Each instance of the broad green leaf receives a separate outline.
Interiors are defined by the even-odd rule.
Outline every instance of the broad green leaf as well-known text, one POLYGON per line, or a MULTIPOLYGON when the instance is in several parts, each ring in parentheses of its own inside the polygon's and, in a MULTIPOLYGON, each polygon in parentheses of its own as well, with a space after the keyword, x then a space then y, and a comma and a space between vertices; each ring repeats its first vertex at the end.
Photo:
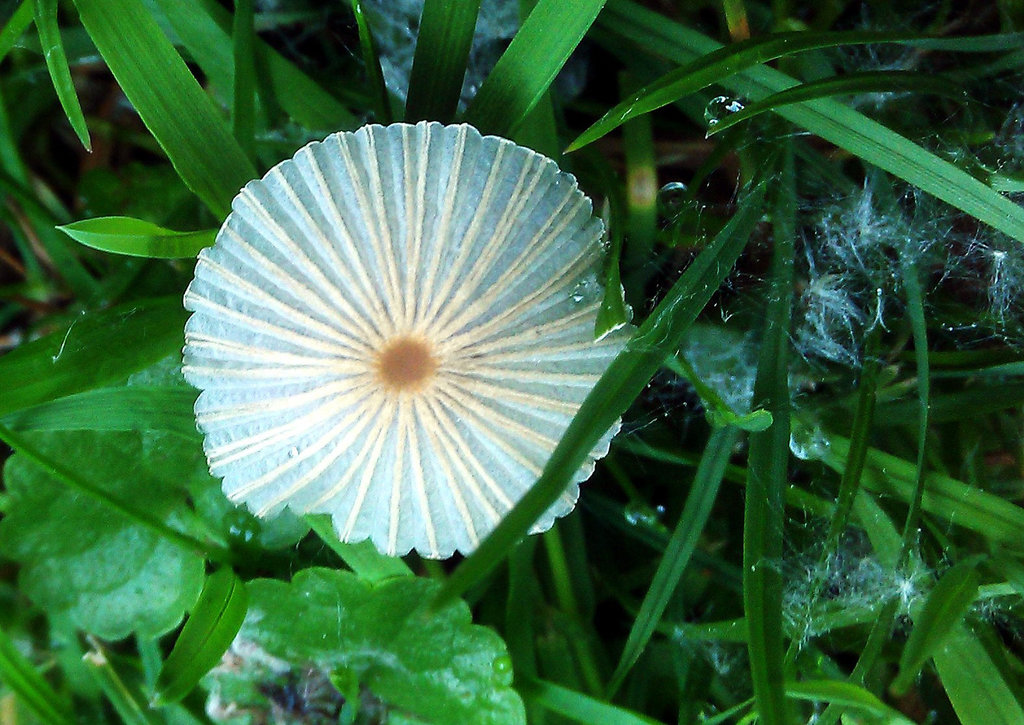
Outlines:
POLYGON ((950 79, 918 72, 890 71, 869 71, 870 72, 853 73, 811 81, 771 95, 759 101, 746 105, 742 109, 709 123, 708 136, 718 134, 738 124, 783 106, 832 96, 871 93, 886 93, 911 92, 918 94, 931 94, 963 99, 965 94, 950 79))
POLYGON ((0 359, 0 380, 5 381, 0 393, 0 416, 61 397, 125 379, 129 375, 181 349, 185 312, 178 297, 133 302, 107 311, 85 313, 54 333, 20 346, 0 359))
MULTIPOLYGON (((526 722, 522 702, 511 686, 512 672, 504 644, 492 630, 472 624, 469 608, 459 600, 431 613, 425 607, 440 585, 436 582, 416 577, 398 577, 372 585, 349 572, 312 568, 297 573, 291 583, 261 579, 249 582, 250 608, 238 639, 288 662, 305 663, 336 673, 364 687, 389 706, 440 725, 472 723, 502 725, 526 722)), ((226 678, 223 673, 214 673, 215 680, 226 678)))
POLYGON ((481 0, 426 0, 423 5, 406 106, 405 121, 434 120, 449 123, 454 118, 460 97, 481 0))
POLYGON ((540 679, 528 679, 518 686, 520 691, 529 703, 537 705, 570 720, 591 725, 598 723, 602 725, 656 725, 656 720, 596 699, 585 694, 540 679))
POLYGON ((72 128, 86 150, 91 152, 91 143, 86 123, 70 72, 58 24, 58 0, 34 0, 34 19, 49 73, 58 98, 72 128))
POLYGON ((606 0, 576 0, 572 3, 561 0, 540 0, 526 19, 508 47, 482 85, 466 112, 465 120, 485 133, 507 137, 511 135, 548 89, 572 52, 580 42, 604 6, 606 0))
POLYGON ((226 123, 140 0, 77 0, 81 20, 100 53, 132 105, 166 153, 184 182, 217 217, 226 216, 231 200, 245 183, 256 176, 256 171, 230 133, 226 123))
POLYGON ((60 398, 12 413, 0 418, 1 423, 16 430, 57 431, 79 430, 134 431, 165 431, 192 438, 198 436, 193 410, 197 392, 184 386, 143 386, 139 385, 95 389, 60 398))
POLYGON ((0 682, 16 695, 32 712, 44 722, 53 725, 72 725, 75 721, 66 701, 57 694, 28 659, 21 653, 8 635, 0 629, 0 682))
POLYGON ((941 683, 962 725, 1015 725, 1024 721, 1024 710, 1005 681, 1007 674, 1001 671, 978 638, 965 624, 961 623, 953 627, 942 648, 934 653, 933 658, 941 683))
MULTIPOLYGON (((840 103, 825 98, 779 108, 778 115, 831 143, 929 193, 1017 240, 1024 241, 1024 210, 965 172, 895 132, 840 103)), ((626 39, 676 63, 688 64, 723 47, 712 39, 626 0, 618 0, 601 16, 600 25, 616 35, 617 44, 626 39)), ((795 79, 772 68, 756 65, 736 74, 711 80, 745 98, 755 101, 799 84, 795 79)), ((968 39, 954 38, 947 41, 961 45, 969 45, 968 39)), ((935 43, 931 39, 917 43, 935 43)))
POLYGON ((154 258, 194 258, 202 248, 213 245, 217 230, 204 230, 192 232, 183 232, 166 229, 150 222, 129 217, 116 216, 87 219, 57 227, 74 240, 91 248, 124 255, 154 258))
POLYGON ((243 583, 230 568, 224 567, 207 577, 199 598, 160 671, 153 701, 158 706, 178 701, 188 694, 221 659, 241 627, 248 606, 248 596, 243 583))
POLYGON ((481 579, 498 564, 537 519, 558 497, 599 439, 633 402, 670 354, 677 348, 684 334, 728 274, 744 247, 760 215, 764 189, 759 185, 741 199, 735 216, 712 242, 692 263, 607 369, 583 403, 550 457, 539 479, 482 543, 449 577, 439 604, 461 593, 481 579))
POLYGON ((963 561, 950 569, 941 577, 914 618, 914 625, 909 638, 900 655, 899 671, 889 688, 897 695, 903 695, 913 683, 925 661, 944 645, 946 638, 960 626, 968 609, 977 597, 980 579, 977 569, 978 561, 963 561))
POLYGON ((681 515, 632 626, 618 664, 608 687, 609 693, 615 692, 639 658, 655 630, 689 562, 710 515, 727 465, 738 436, 736 429, 724 428, 714 432, 705 449, 681 515))
MULTIPOLYGON (((0 550, 21 565, 20 584, 27 597, 52 614, 68 614, 78 627, 107 639, 120 639, 135 631, 141 636, 157 636, 172 629, 195 601, 202 585, 204 557, 135 519, 113 512, 111 506, 70 488, 49 468, 19 451, 5 463, 4 477, 9 499, 5 517, 0 522, 0 550)), ((182 460, 192 456, 171 446, 149 447, 137 433, 25 433, 32 446, 49 460, 72 466, 76 475, 98 492, 144 510, 145 514, 168 529, 185 511, 186 492, 182 485, 182 460)))

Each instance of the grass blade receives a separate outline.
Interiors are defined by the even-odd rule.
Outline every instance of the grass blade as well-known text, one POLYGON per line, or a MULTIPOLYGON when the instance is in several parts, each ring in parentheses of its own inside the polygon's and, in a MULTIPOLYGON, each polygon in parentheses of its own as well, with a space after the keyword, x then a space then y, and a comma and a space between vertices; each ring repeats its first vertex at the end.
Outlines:
POLYGON ((255 37, 253 0, 235 0, 235 7, 232 30, 233 52, 233 90, 231 111, 232 133, 242 149, 252 156, 255 130, 256 74, 254 57, 255 37))
MULTIPOLYGON (((778 114, 789 121, 938 198, 1019 241, 1024 241, 1024 209, 960 169, 895 132, 840 103, 827 99, 819 99, 780 108, 778 114)), ((620 0, 607 9, 601 20, 602 27, 648 51, 678 63, 687 63, 722 48, 720 43, 626 0, 620 0)), ((799 84, 791 77, 767 66, 753 66, 740 73, 714 81, 734 92, 755 101, 799 84)))
POLYGON ((933 659, 942 685, 962 725, 1013 725, 1024 721, 1024 709, 1015 697, 1006 680, 1006 676, 995 663, 979 638, 962 622, 953 629, 942 648, 934 653, 933 659))
POLYGON ((201 593, 159 674, 153 700, 153 705, 160 706, 179 701, 195 688, 203 676, 219 662, 239 631, 247 610, 248 598, 244 583, 226 566, 208 576, 201 593))
POLYGON ((78 0, 77 4, 82 22, 122 89, 147 127, 167 154, 182 180, 218 218, 226 215, 232 198, 245 183, 256 176, 256 171, 239 146, 207 96, 140 0, 78 0))
MULTIPOLYGON (((231 14, 214 0, 157 0, 172 28, 213 85, 225 90, 233 87, 233 62, 231 36, 233 21, 231 14)), ((266 70, 265 76, 256 80, 268 83, 274 99, 294 121, 310 128, 335 130, 357 126, 357 120, 344 104, 257 37, 254 49, 257 67, 266 70)))
POLYGON ((655 720, 595 699, 582 693, 542 680, 533 679, 517 684, 517 688, 527 703, 536 705, 574 721, 587 724, 600 723, 604 725, 655 725, 655 720))
POLYGON ((798 682, 786 682, 786 693, 789 698, 819 702, 828 702, 834 705, 843 705, 873 715, 887 717, 886 722, 905 723, 911 722, 887 706, 878 697, 862 687, 851 683, 833 680, 805 680, 798 682))
POLYGON ((769 725, 789 723, 783 678, 782 581, 780 571, 771 563, 781 560, 783 533, 783 494, 788 482, 790 411, 788 350, 792 299, 796 209, 794 160, 791 146, 787 146, 774 213, 774 249, 771 275, 767 292, 766 323, 762 338, 753 395, 753 406, 769 410, 773 422, 767 430, 750 434, 747 487, 745 494, 743 537, 743 601, 749 636, 748 647, 755 698, 760 721, 769 725))
MULTIPOLYGON (((1020 532, 1024 529, 1024 509, 1005 499, 942 474, 932 472, 925 475, 922 510, 953 524, 975 531, 991 541, 1019 550, 1021 546, 1020 532)), ((913 500, 917 468, 916 464, 873 448, 868 450, 862 484, 866 490, 893 496, 907 503, 913 500)), ((815 436, 805 427, 795 427, 794 436, 809 455, 841 474, 845 469, 850 443, 848 439, 834 434, 818 433, 818 443, 813 442, 815 436)))
POLYGON ((945 642, 947 637, 960 625, 968 609, 977 597, 980 579, 977 569, 978 560, 967 560, 954 566, 943 575, 929 594, 920 611, 914 618, 914 627, 900 655, 898 674, 889 687, 896 696, 904 695, 916 678, 925 662, 945 642))
POLYGON ((916 94, 928 93, 963 100, 964 92, 951 83, 950 79, 918 72, 890 71, 872 71, 827 78, 802 84, 769 96, 721 119, 717 119, 713 124, 709 122, 708 137, 720 133, 738 124, 780 107, 831 96, 871 93, 889 93, 910 91, 916 94))
POLYGON ((547 463, 539 479, 475 551, 456 568, 435 601, 435 607, 451 600, 482 579, 498 564, 542 513, 555 501, 600 438, 641 392, 669 354, 675 350, 686 331, 728 274, 744 247, 760 215, 764 189, 758 185, 742 198, 735 216, 694 261, 615 359, 584 401, 547 463))
POLYGON ((546 92, 558 73, 598 16, 607 0, 577 0, 571 3, 560 0, 540 0, 482 85, 466 112, 465 120, 485 133, 509 137, 546 92))
POLYGON ((421 120, 435 120, 449 124, 457 111, 481 0, 426 0, 423 6, 409 86, 404 120, 411 123, 421 120))
POLYGON ((131 256, 154 258, 194 258, 200 250, 213 244, 217 230, 203 230, 191 232, 183 232, 166 229, 150 222, 128 217, 98 217, 56 227, 79 243, 98 250, 131 256))
POLYGON ((84 655, 83 660, 92 672, 98 685, 124 725, 159 725, 163 720, 145 704, 145 699, 137 685, 127 683, 114 667, 99 641, 92 635, 88 636, 92 649, 84 655))
POLYGON ((802 32, 777 33, 764 37, 753 38, 718 48, 677 69, 670 72, 638 90, 633 95, 614 107, 570 144, 566 152, 575 151, 597 140, 628 121, 673 103, 708 86, 759 64, 804 51, 856 44, 864 44, 907 39, 915 36, 884 34, 860 31, 818 33, 802 32))
POLYGON ((74 320, 68 328, 22 345, 0 359, 0 379, 4 380, 4 387, 0 395, 0 415, 102 385, 116 382, 180 350, 183 343, 182 332, 186 314, 178 297, 131 303, 108 311, 86 314, 74 320))
POLYGON ((21 653, 6 633, 0 629, 0 681, 22 701, 41 721, 54 725, 72 725, 75 721, 65 702, 57 694, 36 669, 21 653))
POLYGON ((0 32, 0 62, 4 59, 8 53, 33 21, 33 0, 23 0, 0 32))
POLYGON ((381 123, 390 123, 392 119, 390 98, 383 75, 376 46, 370 27, 363 10, 361 0, 351 0, 351 5, 355 18, 365 67, 371 90, 371 97, 376 99, 377 115, 381 123))
POLYGON ((58 24, 58 8, 57 0, 34 0, 34 18, 49 74, 58 98, 72 128, 85 149, 91 153, 91 143, 86 123, 70 72, 58 24))
POLYGON ((739 433, 736 428, 722 428, 713 432, 702 457, 682 513, 631 629, 618 664, 608 686, 609 698, 617 691, 631 668, 638 660, 656 628, 689 562, 698 540, 710 515, 727 465, 739 433))

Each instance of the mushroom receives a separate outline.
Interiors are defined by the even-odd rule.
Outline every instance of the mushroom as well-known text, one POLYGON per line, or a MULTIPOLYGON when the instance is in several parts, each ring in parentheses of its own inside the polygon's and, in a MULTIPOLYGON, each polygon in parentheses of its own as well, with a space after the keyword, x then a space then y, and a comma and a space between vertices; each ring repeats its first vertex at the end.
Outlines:
MULTIPOLYGON (((201 391, 194 408, 211 472, 222 479, 226 496, 264 517, 288 507, 296 513, 329 513, 341 541, 371 540, 381 552, 400 556, 412 549, 434 559, 471 551, 534 482, 581 403, 626 340, 625 328, 594 340, 594 325, 602 294, 597 278, 603 228, 573 177, 540 154, 466 125, 417 124, 371 125, 309 144, 240 191, 212 247, 202 250, 184 304, 193 313, 185 327, 184 376, 201 391)), ((540 532, 573 509, 581 483, 607 451, 614 429, 598 443, 572 484, 533 527, 540 532)))

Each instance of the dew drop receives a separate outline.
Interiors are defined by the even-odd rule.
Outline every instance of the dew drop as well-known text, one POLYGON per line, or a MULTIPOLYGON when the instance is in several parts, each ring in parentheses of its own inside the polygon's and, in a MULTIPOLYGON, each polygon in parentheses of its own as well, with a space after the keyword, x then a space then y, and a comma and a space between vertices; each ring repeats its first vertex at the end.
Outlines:
POLYGON ((227 530, 228 536, 234 541, 240 543, 247 544, 253 541, 260 533, 262 528, 258 520, 244 511, 238 510, 234 510, 227 513, 224 517, 223 522, 227 530))
POLYGON ((500 684, 505 685, 511 684, 513 677, 513 662, 509 656, 503 655, 494 659, 492 663, 492 669, 496 677, 500 684))
POLYGON ((657 526, 664 511, 664 507, 651 508, 645 504, 637 502, 631 502, 624 507, 624 516, 628 524, 635 526, 641 526, 647 528, 651 528, 657 526))
POLYGON ((744 110, 744 104, 737 99, 726 96, 717 96, 710 101, 705 108, 704 115, 705 121, 709 127, 713 127, 730 114, 744 110))

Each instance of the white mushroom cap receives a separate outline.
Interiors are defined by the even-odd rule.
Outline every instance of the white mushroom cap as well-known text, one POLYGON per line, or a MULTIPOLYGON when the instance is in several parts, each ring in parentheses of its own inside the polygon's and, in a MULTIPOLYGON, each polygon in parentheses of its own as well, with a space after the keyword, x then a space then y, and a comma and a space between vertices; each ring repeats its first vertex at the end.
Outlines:
MULTIPOLYGON (((471 551, 533 484, 579 406, 624 343, 626 330, 594 341, 594 324, 602 293, 596 278, 603 227, 572 177, 547 158, 504 139, 482 136, 471 126, 423 123, 368 126, 308 145, 239 192, 213 246, 201 252, 184 304, 193 313, 185 327, 184 376, 201 391, 194 409, 212 474, 222 477, 226 496, 264 517, 288 507, 297 513, 329 513, 342 541, 371 540, 380 551, 399 556, 414 548, 424 556, 439 558, 471 551)), ((580 483, 607 451, 613 429, 599 443, 571 485, 533 528, 540 532, 574 507, 580 483)))

